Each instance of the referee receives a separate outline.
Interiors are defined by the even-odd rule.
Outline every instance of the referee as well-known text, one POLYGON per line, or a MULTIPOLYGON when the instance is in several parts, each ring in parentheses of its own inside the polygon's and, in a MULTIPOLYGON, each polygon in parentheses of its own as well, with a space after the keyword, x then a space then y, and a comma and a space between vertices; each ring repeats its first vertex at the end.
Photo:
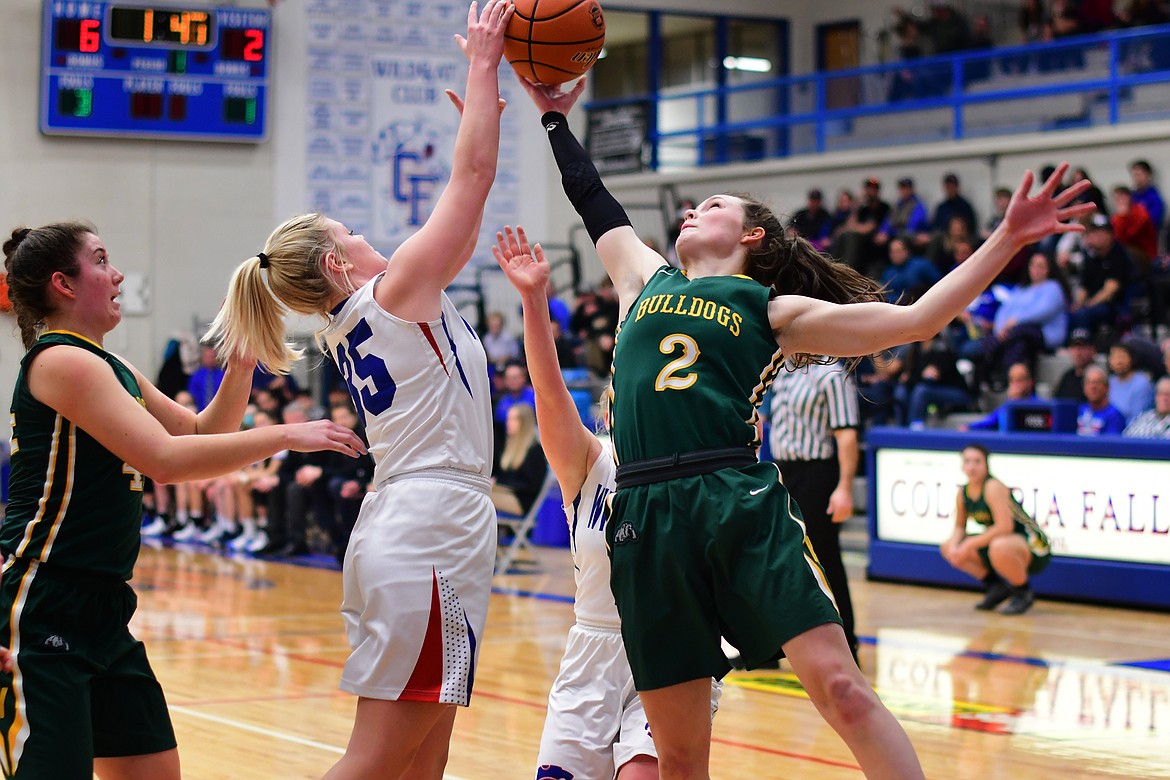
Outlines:
POLYGON ((858 643, 854 630, 854 617, 839 539, 841 524, 853 514, 852 489, 859 457, 858 433, 859 419, 858 391, 852 377, 840 363, 810 365, 793 371, 791 364, 779 372, 771 388, 769 445, 786 487, 801 511, 813 549, 823 568, 841 616, 846 637, 856 660, 858 643))

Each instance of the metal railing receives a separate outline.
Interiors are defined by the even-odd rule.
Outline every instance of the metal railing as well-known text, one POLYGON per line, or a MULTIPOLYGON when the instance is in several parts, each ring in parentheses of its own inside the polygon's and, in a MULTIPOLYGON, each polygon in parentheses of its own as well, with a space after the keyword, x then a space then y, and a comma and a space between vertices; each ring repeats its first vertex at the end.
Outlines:
POLYGON ((841 70, 591 102, 585 108, 592 111, 646 102, 654 119, 647 123, 646 139, 658 168, 685 167, 858 148, 1089 126, 1170 117, 1170 24, 1067 38, 1051 42, 990 49, 841 70))

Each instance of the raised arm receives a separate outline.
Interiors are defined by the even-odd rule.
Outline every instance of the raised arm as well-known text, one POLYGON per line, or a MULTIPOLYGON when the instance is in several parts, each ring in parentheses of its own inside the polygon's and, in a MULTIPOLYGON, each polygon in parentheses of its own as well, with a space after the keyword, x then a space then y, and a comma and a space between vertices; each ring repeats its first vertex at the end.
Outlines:
POLYGON ((521 295, 524 325, 524 346, 528 369, 535 394, 537 423, 545 455, 560 485, 562 495, 567 503, 578 495, 592 465, 601 452, 601 442, 582 424, 560 369, 551 328, 546 287, 549 276, 549 267, 539 243, 531 248, 522 228, 505 227, 504 233, 497 233, 497 244, 492 251, 509 280, 521 295))
POLYGON ((581 94, 586 82, 582 79, 568 92, 562 92, 559 86, 537 86, 523 79, 518 79, 542 112, 542 121, 561 175, 562 185, 569 200, 582 219, 619 297, 619 317, 623 317, 650 277, 666 261, 638 238, 624 209, 604 186, 599 173, 586 151, 572 133, 565 115, 581 94))
POLYGON ((135 374, 148 410, 160 423, 167 432, 173 436, 194 434, 227 433, 237 431, 241 424, 249 399, 256 362, 251 359, 229 359, 222 383, 206 408, 197 414, 166 396, 135 368, 131 369, 135 374))
POLYGON ((354 455, 365 452, 363 443, 353 432, 327 421, 260 428, 248 431, 200 436, 174 436, 122 387, 105 361, 86 350, 60 346, 45 349, 33 359, 28 372, 29 389, 33 396, 82 429, 129 466, 159 482, 170 483, 225 475, 285 449, 312 451, 327 449, 354 455))
POLYGON ((455 143, 451 176, 426 223, 397 249, 387 267, 385 284, 379 284, 376 294, 380 306, 406 316, 418 316, 408 309, 420 294, 431 300, 456 277, 471 256, 466 247, 474 244, 479 225, 478 220, 468 216, 481 214, 496 174, 500 129, 498 69, 503 50, 504 31, 515 7, 507 0, 488 0, 481 16, 474 0, 468 11, 468 37, 455 36, 469 61, 465 101, 455 143))
POLYGON ((823 354, 843 357, 866 355, 897 344, 920 341, 935 335, 993 281, 1008 261, 1024 247, 1052 233, 1064 233, 1085 230, 1079 222, 1067 222, 1095 210, 1093 203, 1069 205, 1092 184, 1085 179, 1056 195, 1056 190, 1069 165, 1063 162, 1034 197, 1030 193, 1033 183, 1032 173, 1028 171, 1013 196, 1003 221, 975 253, 928 290, 913 305, 903 306, 881 303, 835 304, 801 296, 778 296, 769 305, 770 322, 781 346, 789 353, 823 354))

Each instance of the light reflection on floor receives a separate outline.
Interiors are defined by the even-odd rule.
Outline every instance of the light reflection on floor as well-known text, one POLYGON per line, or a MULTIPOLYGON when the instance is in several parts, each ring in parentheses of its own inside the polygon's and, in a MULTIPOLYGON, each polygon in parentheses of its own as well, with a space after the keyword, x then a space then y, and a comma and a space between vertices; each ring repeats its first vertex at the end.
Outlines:
MULTIPOLYGON (((874 639, 873 666, 866 669, 885 705, 902 721, 1000 735, 1012 740, 1012 750, 1082 761, 1108 773, 1126 777, 1170 777, 1170 673, 1121 665, 1109 659, 1049 655, 1040 659, 1028 650, 1029 631, 989 628, 974 640, 921 630, 882 629, 874 639)), ((726 679, 730 685, 782 695, 806 696, 792 672, 735 672, 726 679)))

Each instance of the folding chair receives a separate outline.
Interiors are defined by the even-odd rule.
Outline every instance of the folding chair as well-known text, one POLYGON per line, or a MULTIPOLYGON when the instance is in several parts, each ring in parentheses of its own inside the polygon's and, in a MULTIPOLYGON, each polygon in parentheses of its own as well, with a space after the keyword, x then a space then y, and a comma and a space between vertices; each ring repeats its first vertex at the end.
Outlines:
POLYGON ((529 534, 544 503, 556 481, 555 473, 549 468, 543 483, 528 512, 524 516, 519 516, 497 511, 498 529, 509 529, 513 535, 511 540, 503 544, 498 544, 494 574, 506 573, 522 552, 530 547, 529 534))

